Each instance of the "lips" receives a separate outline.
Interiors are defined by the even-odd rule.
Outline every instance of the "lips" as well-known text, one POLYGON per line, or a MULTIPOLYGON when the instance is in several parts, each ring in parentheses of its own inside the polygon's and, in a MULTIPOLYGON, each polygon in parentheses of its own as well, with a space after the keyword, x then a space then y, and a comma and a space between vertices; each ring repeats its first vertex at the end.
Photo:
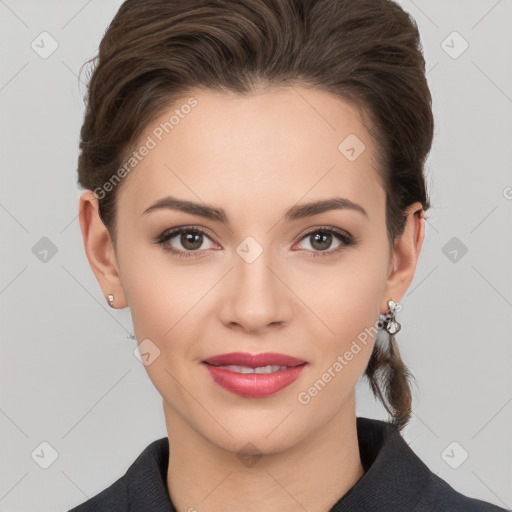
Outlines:
POLYGON ((282 354, 276 353, 262 353, 253 355, 248 353, 228 353, 210 357, 203 362, 216 366, 226 366, 230 365, 237 366, 242 366, 250 368, 255 368, 269 366, 279 366, 294 367, 306 363, 305 360, 282 354))
POLYGON ((214 381, 220 386, 230 392, 245 397, 264 397, 272 395, 290 385, 298 379, 307 365, 306 361, 290 356, 274 353, 265 353, 253 355, 246 353, 230 353, 210 357, 203 361, 203 365, 214 381))

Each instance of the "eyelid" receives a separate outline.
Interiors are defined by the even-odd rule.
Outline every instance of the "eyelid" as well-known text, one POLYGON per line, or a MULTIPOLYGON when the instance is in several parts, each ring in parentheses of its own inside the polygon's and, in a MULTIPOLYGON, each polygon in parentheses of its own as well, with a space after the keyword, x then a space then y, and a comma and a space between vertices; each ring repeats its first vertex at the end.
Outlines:
POLYGON ((198 231, 202 233, 214 241, 215 237, 208 228, 200 225, 190 224, 184 224, 182 225, 177 225, 166 229, 161 232, 161 234, 157 235, 156 239, 163 238, 171 234, 178 233, 181 231, 198 231))
POLYGON ((327 225, 321 225, 315 226, 306 230, 303 234, 299 235, 299 240, 302 240, 306 236, 312 233, 315 233, 319 231, 325 231, 334 232, 344 236, 347 238, 351 239, 355 238, 351 234, 344 230, 333 226, 327 225))

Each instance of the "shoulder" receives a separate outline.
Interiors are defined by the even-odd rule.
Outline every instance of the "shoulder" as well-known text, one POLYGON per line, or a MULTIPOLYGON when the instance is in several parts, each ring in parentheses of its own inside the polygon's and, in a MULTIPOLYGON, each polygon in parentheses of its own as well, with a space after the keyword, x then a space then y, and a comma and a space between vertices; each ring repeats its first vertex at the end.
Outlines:
POLYGON ((128 510, 127 479, 127 475, 125 474, 108 487, 86 501, 71 509, 67 512, 95 512, 106 511, 119 512, 128 510))
POLYGON ((165 437, 154 441, 143 450, 123 475, 102 491, 67 512, 120 512, 144 510, 144 505, 150 504, 154 505, 153 511, 170 510, 170 504, 165 481, 167 471, 169 450, 168 438, 165 437))
POLYGON ((421 495, 419 501, 414 509, 414 512, 445 512, 449 510, 451 512, 506 512, 507 510, 491 503, 467 496, 457 491, 445 481, 430 471, 428 483, 421 495))
POLYGON ((357 417, 358 437, 361 459, 365 468, 365 474, 356 484, 336 505, 331 511, 342 512, 349 510, 408 512, 504 512, 508 509, 462 494, 433 472, 420 458, 409 445, 395 425, 379 420, 357 417))

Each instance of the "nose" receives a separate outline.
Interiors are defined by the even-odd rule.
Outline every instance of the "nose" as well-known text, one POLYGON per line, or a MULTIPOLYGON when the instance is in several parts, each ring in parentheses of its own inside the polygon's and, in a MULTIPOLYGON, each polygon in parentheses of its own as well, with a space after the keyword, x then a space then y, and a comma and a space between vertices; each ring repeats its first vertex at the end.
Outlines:
POLYGON ((223 287, 219 313, 221 321, 229 328, 252 333, 263 332, 269 329, 281 328, 290 320, 292 312, 292 299, 293 295, 285 285, 286 279, 276 267, 281 268, 272 261, 269 252, 264 251, 256 260, 249 263, 237 255, 235 256, 234 267, 225 281, 223 287))

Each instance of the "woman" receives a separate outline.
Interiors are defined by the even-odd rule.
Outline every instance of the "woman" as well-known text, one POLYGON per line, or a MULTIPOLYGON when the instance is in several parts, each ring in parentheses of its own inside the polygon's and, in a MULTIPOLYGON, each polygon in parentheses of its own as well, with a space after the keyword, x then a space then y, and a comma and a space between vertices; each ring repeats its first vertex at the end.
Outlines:
POLYGON ((488 511, 504 509, 462 495, 430 471, 399 434, 411 417, 410 375, 395 344, 401 300, 412 281, 424 237, 424 213, 430 206, 422 170, 434 136, 431 102, 417 28, 413 20, 394 2, 377 0, 128 0, 122 5, 103 38, 89 88, 87 109, 81 133, 78 181, 85 190, 80 199, 80 223, 87 257, 111 308, 130 308, 142 362, 162 398, 168 436, 149 445, 119 480, 72 511, 331 511, 488 511), (391 416, 389 423, 355 416, 355 385, 363 374, 391 416))

